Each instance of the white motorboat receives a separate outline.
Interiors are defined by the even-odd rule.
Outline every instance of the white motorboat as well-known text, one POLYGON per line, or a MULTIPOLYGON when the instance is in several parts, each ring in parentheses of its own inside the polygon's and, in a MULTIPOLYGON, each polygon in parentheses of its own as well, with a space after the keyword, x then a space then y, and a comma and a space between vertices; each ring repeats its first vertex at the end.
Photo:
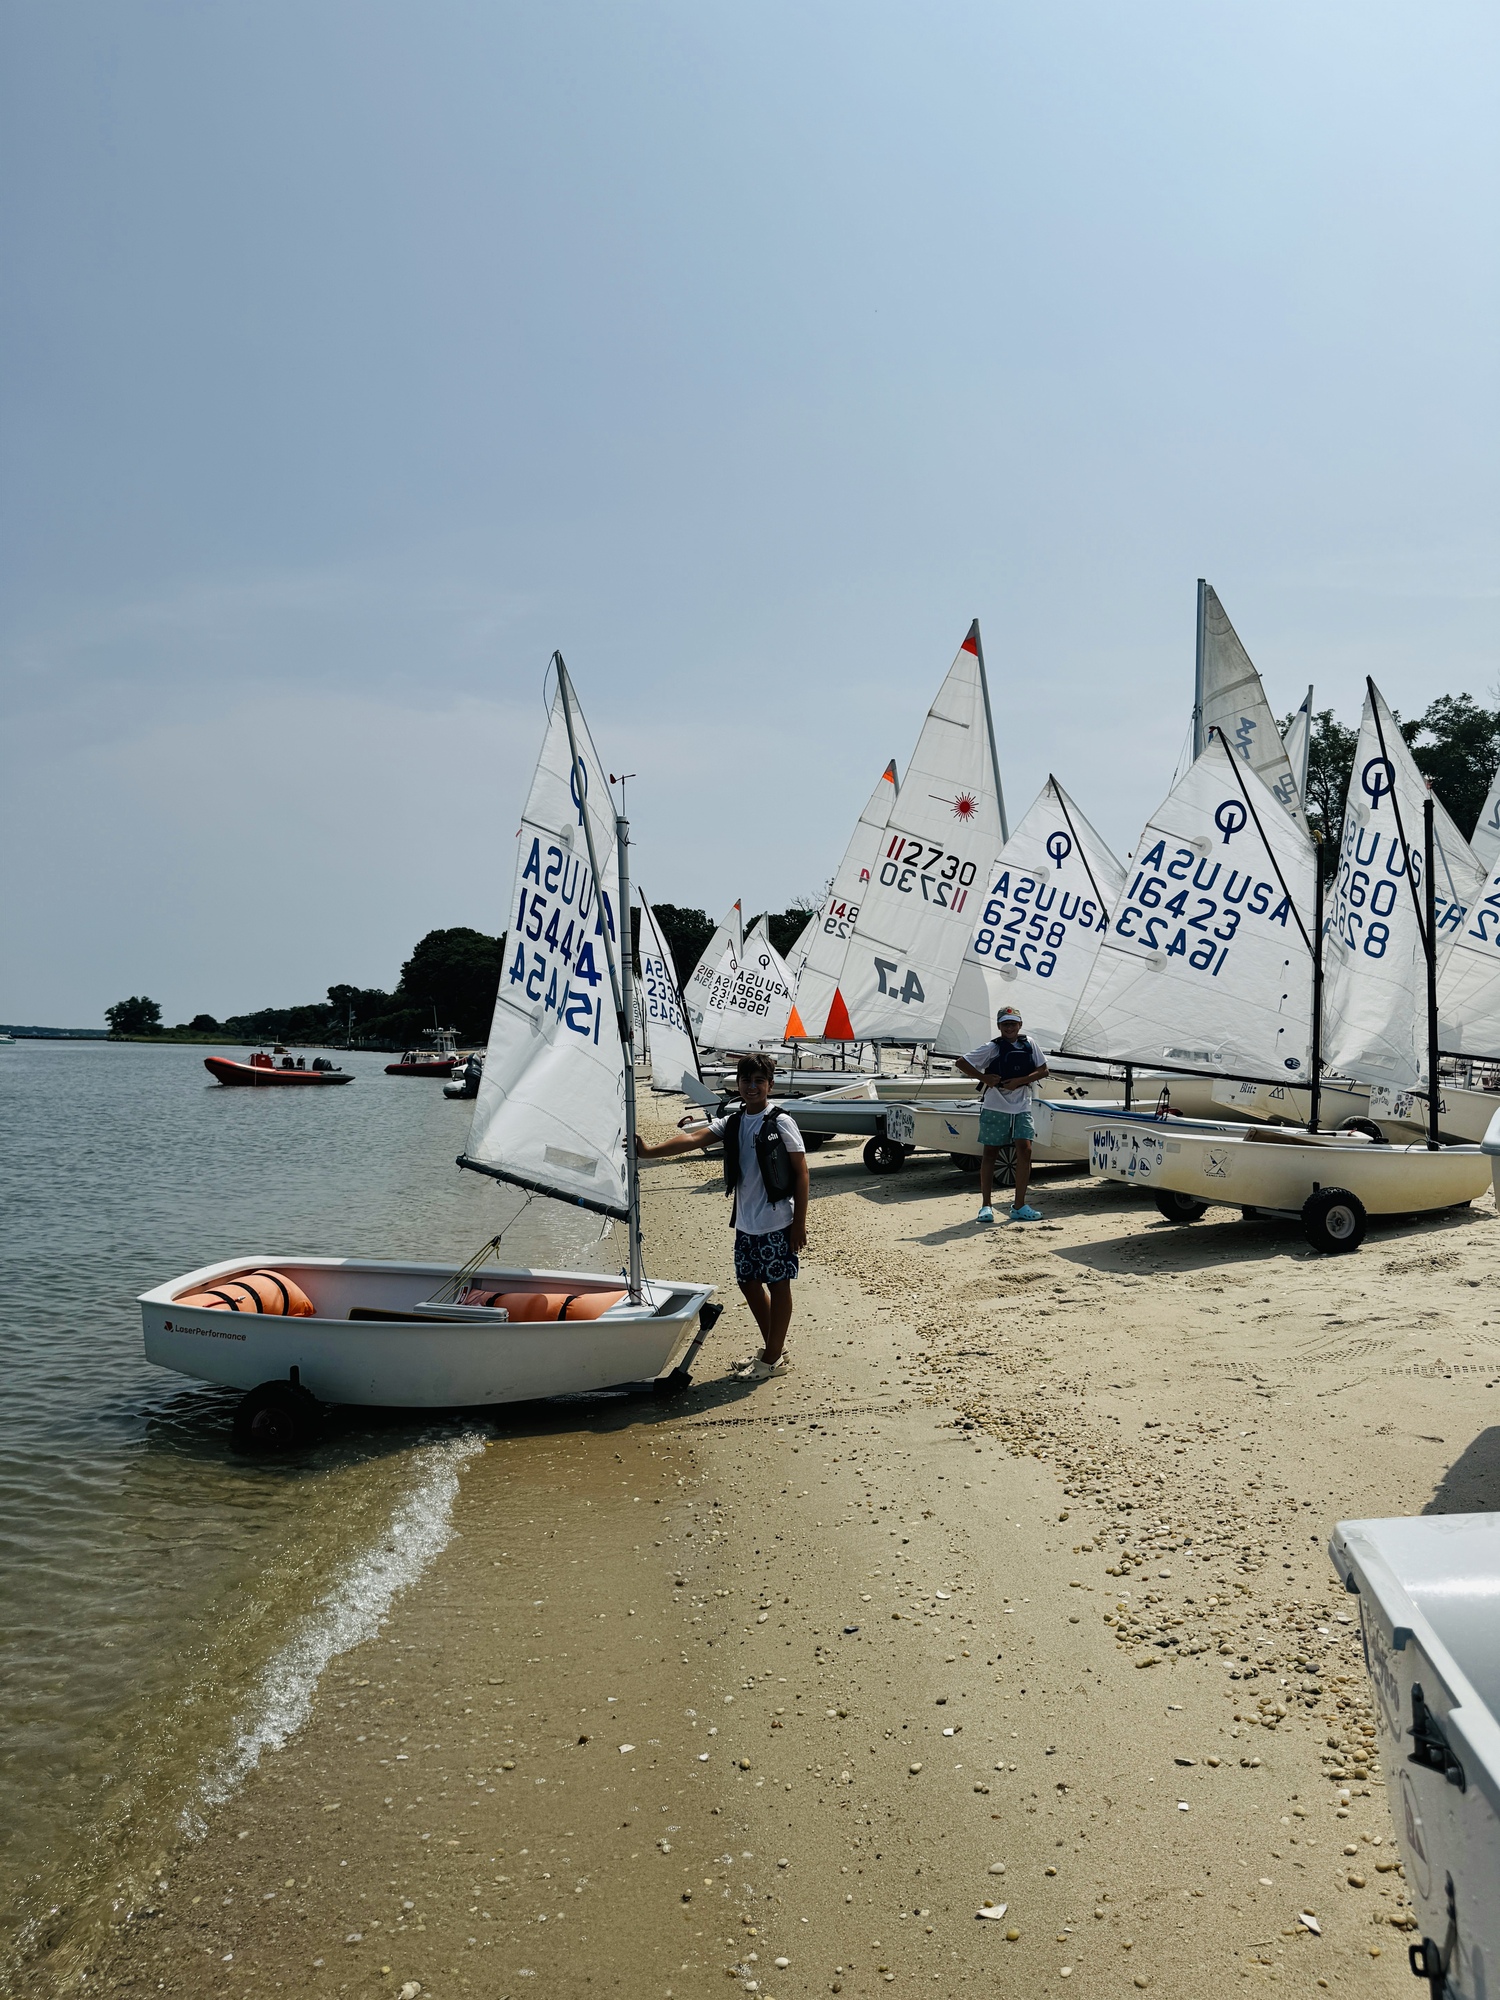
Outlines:
POLYGON ((1430 1994, 1454 2000, 1490 2000, 1500 1959, 1500 1512, 1342 1522, 1328 1551, 1347 1589, 1358 1596, 1366 1667, 1373 1693, 1378 1741, 1403 1867, 1419 1926, 1419 1940, 1408 1947, 1411 1970, 1428 1982, 1430 1994))
POLYGON ((1246 1216, 1267 1215, 1300 1219, 1308 1240, 1321 1251, 1342 1252, 1358 1249, 1369 1215, 1412 1216, 1467 1205, 1492 1183, 1490 1162, 1476 1146, 1390 1146, 1353 1133, 1309 1133, 1268 1126, 1197 1132, 1172 1124, 1150 1125, 1101 1120, 1092 1130, 1091 1169, 1098 1176, 1146 1188, 1167 1220, 1196 1222, 1213 1204, 1239 1208, 1246 1216))
POLYGON ((195 1378, 247 1390, 235 1420, 236 1437, 249 1448, 282 1449, 310 1436, 322 1402, 427 1408, 573 1394, 648 1381, 658 1388, 685 1386, 692 1354, 720 1312, 709 1284, 645 1279, 635 1149, 635 1072, 627 1024, 633 1019, 630 952, 617 950, 618 914, 630 908, 627 823, 612 810, 607 780, 559 654, 553 655, 557 684, 547 733, 520 826, 507 955, 466 1147, 459 1164, 513 1186, 626 1223, 629 1261, 619 1280, 595 1272, 505 1268, 497 1235, 462 1266, 285 1255, 214 1262, 141 1295, 147 1358, 195 1378))
POLYGON ((646 1379, 668 1384, 675 1364, 683 1366, 711 1286, 647 1281, 639 1302, 631 1302, 622 1280, 605 1275, 483 1264, 475 1268, 344 1258, 241 1257, 202 1267, 141 1296, 146 1358, 157 1366, 247 1392, 266 1384, 294 1384, 321 1403, 420 1408, 479 1406, 595 1390, 646 1379), (314 1310, 302 1316, 180 1304, 183 1298, 223 1291, 239 1277, 272 1270, 304 1294, 314 1310), (464 1292, 557 1300, 547 1320, 511 1318, 509 1310, 444 1301, 462 1274, 464 1292), (574 1313, 603 1295, 612 1302, 595 1317, 558 1319, 569 1301, 574 1313))

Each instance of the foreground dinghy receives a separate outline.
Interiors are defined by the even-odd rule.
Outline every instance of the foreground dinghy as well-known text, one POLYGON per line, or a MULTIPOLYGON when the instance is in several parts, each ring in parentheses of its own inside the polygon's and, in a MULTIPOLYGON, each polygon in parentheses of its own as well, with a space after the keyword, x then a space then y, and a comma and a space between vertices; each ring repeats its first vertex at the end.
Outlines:
POLYGON ((685 1386, 691 1361, 719 1313, 711 1284, 646 1280, 643 1268, 636 1159, 630 955, 617 949, 618 913, 629 909, 628 828, 613 812, 606 781, 560 655, 554 655, 557 683, 546 739, 522 818, 507 953, 462 1167, 627 1224, 628 1268, 618 1280, 595 1272, 507 1268, 495 1237, 464 1265, 301 1257, 237 1258, 203 1267, 141 1296, 147 1359, 184 1374, 249 1391, 236 1418, 236 1437, 253 1448, 282 1448, 310 1435, 322 1402, 422 1408, 498 1404, 647 1383, 661 1392, 685 1386))

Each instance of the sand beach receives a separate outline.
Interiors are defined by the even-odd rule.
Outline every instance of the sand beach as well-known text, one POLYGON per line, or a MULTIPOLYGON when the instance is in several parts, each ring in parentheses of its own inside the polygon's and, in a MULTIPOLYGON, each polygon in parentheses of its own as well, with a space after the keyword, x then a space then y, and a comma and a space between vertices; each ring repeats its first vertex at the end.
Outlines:
POLYGON ((1315 1257, 1294 1228, 1221 1219, 1174 1229, 1142 1198, 1067 1170, 1038 1176, 1042 1224, 975 1228, 973 1183, 929 1155, 877 1181, 849 1143, 813 1156, 811 1228, 786 1377, 752 1389, 727 1371, 751 1346, 714 1162, 673 1159, 646 1169, 643 1202, 652 1269, 718 1277, 729 1305, 682 1400, 557 1406, 494 1422, 462 1474, 451 1543, 370 1640, 332 1662, 302 1733, 260 1764, 200 1836, 141 1860, 106 1934, 37 1958, 16 1990, 541 1997, 611 1992, 675 2000, 738 1989, 773 2000, 832 1993, 1202 1994, 1215 1985, 1406 1993, 1405 1890, 1371 1732, 1355 1605, 1336 1584, 1324 1547, 1338 1518, 1497 1505, 1500 1491, 1500 1238, 1491 1201, 1419 1226, 1374 1228, 1357 1256, 1315 1257))

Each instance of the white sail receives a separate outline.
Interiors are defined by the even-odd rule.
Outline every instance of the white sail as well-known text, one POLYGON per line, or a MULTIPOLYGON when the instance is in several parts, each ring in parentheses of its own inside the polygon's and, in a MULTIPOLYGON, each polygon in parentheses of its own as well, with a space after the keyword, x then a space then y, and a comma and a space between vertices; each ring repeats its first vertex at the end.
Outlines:
POLYGON ((779 1040, 791 1001, 791 986, 785 965, 771 944, 764 917, 746 938, 742 955, 727 948, 712 986, 699 1045, 716 1049, 744 1048, 779 1040))
POLYGON ((814 939, 819 928, 821 913, 815 911, 809 915, 784 961, 795 994, 812 948, 814 939))
POLYGON ((1303 703, 1290 719, 1282 736, 1283 747, 1297 787, 1298 796, 1305 808, 1312 732, 1312 710, 1313 690, 1310 686, 1303 703))
POLYGON ((1497 769, 1469 845, 1478 863, 1487 870, 1493 869, 1500 856, 1500 769, 1497 769))
POLYGON ((701 1043, 702 1024, 711 989, 721 966, 726 949, 732 949, 737 960, 743 949, 743 924, 741 902, 736 900, 719 924, 682 990, 688 1018, 701 1043))
POLYGON ((1500 1059, 1500 860, 1500 855, 1465 915, 1460 931, 1449 949, 1438 979, 1439 1044, 1444 1053, 1500 1059))
POLYGON ((1206 746, 1211 728, 1221 729, 1230 750, 1266 784, 1288 815, 1305 830, 1302 795, 1270 709, 1259 674, 1238 637, 1212 586, 1200 584, 1201 722, 1197 743, 1206 746))
POLYGON ((1010 1005, 1021 1011, 1028 1034, 1047 1050, 1063 1040, 1124 886, 1125 870, 1054 778, 1050 778, 993 864, 975 903, 970 938, 937 1043, 939 1054, 964 1054, 993 1037, 998 1009, 1010 1005))
POLYGON ((896 764, 894 758, 887 766, 861 814, 826 899, 815 918, 808 953, 794 988, 795 1004, 787 1026, 788 1039, 854 1039, 839 984, 845 956, 898 792, 896 764))
MULTIPOLYGON (((1425 920, 1416 906, 1424 896, 1424 804, 1428 788, 1373 680, 1369 682, 1345 809, 1337 875, 1329 894, 1325 926, 1324 975, 1325 1062, 1361 1080, 1408 1089, 1425 1086, 1427 1071, 1425 920)), ((1483 885, 1483 871, 1440 802, 1434 805, 1436 952, 1439 974, 1483 885)))
POLYGON ((624 1059, 612 989, 609 954, 615 949, 614 873, 616 865, 615 818, 605 775, 574 697, 572 720, 578 760, 571 755, 561 683, 521 823, 505 958, 479 1091, 462 1164, 515 1184, 624 1219, 629 1213, 626 1164, 624 1059), (601 900, 592 872, 584 826, 585 811, 592 825, 594 849, 605 890, 601 900))
POLYGON ((662 1092, 683 1092, 687 1081, 702 1082, 693 1041, 687 1024, 671 956, 651 908, 643 896, 638 943, 640 976, 637 988, 650 1051, 653 1089, 662 1092))
POLYGON ((971 931, 975 898, 985 885, 979 879, 1004 842, 975 624, 957 655, 931 707, 878 847, 876 862, 849 940, 838 984, 848 1022, 829 1023, 825 1032, 846 1039, 907 1042, 932 1040, 940 1029, 971 931))
POLYGON ((1285 1081, 1310 1076, 1312 957, 1310 918, 1315 889, 1313 842, 1275 803, 1266 786, 1214 736, 1148 823, 1126 869, 1128 880, 1068 1030, 1061 1052, 1285 1081))

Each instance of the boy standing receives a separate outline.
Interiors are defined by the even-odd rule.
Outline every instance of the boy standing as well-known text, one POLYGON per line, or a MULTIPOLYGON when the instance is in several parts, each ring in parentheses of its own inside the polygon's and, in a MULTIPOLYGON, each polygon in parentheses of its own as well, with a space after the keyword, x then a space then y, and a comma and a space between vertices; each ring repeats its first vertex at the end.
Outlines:
POLYGON ((784 1351, 792 1310, 792 1283, 799 1274, 799 1253, 805 1245, 809 1184, 804 1142, 794 1120, 769 1104, 775 1064, 765 1053, 740 1056, 736 1072, 741 1108, 652 1146, 637 1137, 638 1157, 661 1157, 707 1146, 715 1137, 724 1139, 724 1186, 733 1199, 736 1278, 765 1343, 742 1367, 749 1379, 762 1380, 787 1372, 790 1365, 784 1351))
POLYGON ((1031 1143, 1035 1135, 1031 1113, 1032 1085, 1049 1074, 1045 1059, 1037 1043, 1022 1034, 1022 1015, 1013 1008, 1003 1008, 997 1016, 998 1038, 958 1060, 958 1068, 982 1085, 979 1135, 981 1146, 981 1206, 976 1220, 984 1224, 995 1220, 992 1202, 994 1166, 1001 1145, 1013 1145, 1015 1195, 1009 1218, 1021 1221, 1039 1221, 1042 1215, 1026 1201, 1032 1162, 1031 1143))

